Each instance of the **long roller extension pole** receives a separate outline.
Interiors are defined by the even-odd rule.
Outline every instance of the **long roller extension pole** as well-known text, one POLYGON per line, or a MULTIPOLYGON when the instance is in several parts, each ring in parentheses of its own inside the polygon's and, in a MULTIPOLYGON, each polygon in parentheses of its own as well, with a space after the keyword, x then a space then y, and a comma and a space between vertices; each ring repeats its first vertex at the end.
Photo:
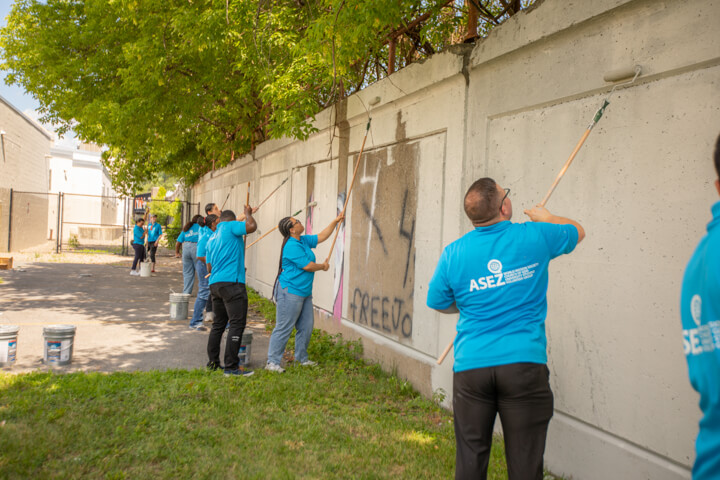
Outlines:
MULTIPOLYGON (((371 123, 371 118, 369 118, 366 127, 366 131, 356 163, 354 169, 353 175, 346 199, 341 213, 344 215, 347 207, 354 184, 360 163, 369 131, 371 123)), ((327 257, 325 261, 326 263, 329 262, 331 256, 335 245, 340 228, 340 224, 344 223, 344 218, 341 223, 337 224, 335 230, 335 234, 327 257)))
POLYGON ((225 200, 220 208, 220 210, 221 212, 224 208, 234 187, 234 185, 231 185, 230 189, 227 195, 225 200))
MULTIPOLYGON (((251 244, 247 245, 246 249, 250 248, 252 246, 261 240, 274 231, 279 227, 275 226, 253 242, 251 244)), ((312 202, 309 204, 304 208, 299 210, 290 216, 295 216, 301 213, 303 210, 316 205, 316 202, 312 202)))
POLYGON ((250 182, 248 181, 247 189, 247 193, 246 204, 244 204, 250 206, 249 198, 250 200, 250 182))
POLYGON ((268 195, 266 197, 257 207, 258 210, 266 201, 270 198, 288 181, 289 177, 288 177, 279 185, 268 195))
MULTIPOLYGON (((602 105, 595 114, 592 121, 589 125, 556 178, 546 195, 539 205, 543 208, 552 194, 591 132, 594 127, 602 117, 606 107, 610 104, 609 100, 617 87, 632 84, 642 72, 642 66, 636 65, 631 69, 623 69, 609 72, 604 76, 604 80, 610 82, 615 82, 633 76, 632 79, 626 82, 616 84, 604 100, 602 105)), ((451 341, 437 360, 437 364, 440 365, 449 353, 453 346, 454 341, 451 341)))
POLYGON ((594 127, 602 117, 612 95, 617 87, 632 84, 642 72, 642 68, 638 65, 631 70, 621 70, 609 73, 603 78, 608 81, 614 81, 634 75, 632 80, 622 83, 617 84, 613 87, 608 95, 604 100, 602 106, 598 109, 589 125, 556 178, 549 190, 539 205, 543 208, 553 192, 568 169, 570 165, 585 142, 594 127))

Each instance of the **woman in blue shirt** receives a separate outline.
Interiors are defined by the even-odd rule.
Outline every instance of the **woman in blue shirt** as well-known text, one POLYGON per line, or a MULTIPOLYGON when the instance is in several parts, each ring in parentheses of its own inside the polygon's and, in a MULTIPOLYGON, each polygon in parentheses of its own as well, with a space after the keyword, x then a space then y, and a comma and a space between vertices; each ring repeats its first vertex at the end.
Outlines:
POLYGON ((300 221, 291 217, 283 218, 277 226, 284 239, 281 249, 279 270, 275 286, 275 293, 277 301, 276 325, 272 333, 268 351, 267 370, 281 373, 285 370, 281 366, 282 356, 293 328, 297 328, 295 348, 295 359, 300 365, 307 366, 317 365, 314 361, 309 360, 307 350, 314 325, 312 295, 314 272, 321 270, 327 271, 329 267, 328 262, 316 263, 316 258, 311 249, 329 238, 337 224, 345 217, 341 214, 317 235, 302 235, 304 228, 300 221))
POLYGON ((200 229, 204 224, 202 215, 195 215, 183 228, 177 240, 175 249, 176 257, 180 257, 179 247, 182 245, 183 282, 183 293, 190 294, 193 290, 195 279, 195 265, 197 261, 196 250, 200 235, 200 229))
POLYGON ((138 218, 133 229, 133 237, 132 246, 135 252, 130 274, 136 276, 140 275, 139 268, 139 263, 144 260, 145 254, 144 238, 146 234, 144 227, 144 218, 138 218))

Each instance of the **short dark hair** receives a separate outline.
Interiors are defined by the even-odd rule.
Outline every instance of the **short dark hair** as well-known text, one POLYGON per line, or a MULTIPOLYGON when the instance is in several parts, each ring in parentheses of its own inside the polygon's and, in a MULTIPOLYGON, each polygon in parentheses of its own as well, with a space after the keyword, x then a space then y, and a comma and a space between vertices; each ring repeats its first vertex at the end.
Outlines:
POLYGON ((138 217, 135 221, 136 225, 137 224, 141 222, 144 222, 145 221, 144 218, 140 217, 139 219, 138 217))
POLYGON ((471 221, 481 223, 492 220, 499 214, 500 206, 499 204, 500 200, 496 182, 492 178, 486 177, 475 181, 470 187, 467 192, 464 199, 464 205, 465 213, 471 221))
POLYGON ((718 173, 718 177, 720 180, 720 136, 718 136, 718 138, 716 142, 716 145, 714 155, 714 160, 716 171, 717 175, 718 173))
POLYGON ((216 204, 214 203, 207 203, 205 207, 205 211, 206 215, 210 213, 210 212, 216 204))
POLYGON ((226 210, 221 213, 219 220, 220 222, 231 221, 236 220, 236 216, 232 210, 226 210))

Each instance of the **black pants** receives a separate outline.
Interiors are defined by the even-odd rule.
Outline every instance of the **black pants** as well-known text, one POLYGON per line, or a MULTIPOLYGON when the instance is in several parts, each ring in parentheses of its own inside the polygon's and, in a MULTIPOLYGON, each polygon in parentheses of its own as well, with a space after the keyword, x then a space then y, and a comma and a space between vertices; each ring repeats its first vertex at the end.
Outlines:
POLYGON ((503 429, 509 480, 543 480, 543 458, 548 425, 553 413, 553 396, 549 383, 549 370, 545 364, 517 363, 506 365, 476 369, 454 373, 453 390, 453 401, 456 444, 456 479, 486 479, 495 417, 499 413, 503 429))
POLYGON ((212 305, 213 301, 213 297, 212 294, 211 294, 207 303, 206 304, 205 312, 212 312, 213 310, 212 305))
POLYGON ((148 244, 148 252, 150 259, 151 263, 156 263, 156 256, 157 248, 158 248, 155 243, 156 242, 151 242, 149 243, 148 244))
POLYGON ((138 263, 143 261, 145 257, 145 248, 143 244, 138 245, 133 243, 132 246, 134 250, 134 258, 133 263, 131 269, 135 270, 138 263))
POLYGON ((232 370, 237 369, 239 364, 238 353, 247 318, 248 300, 245 283, 219 282, 209 285, 212 295, 214 318, 208 340, 207 350, 209 359, 208 367, 220 367, 220 343, 227 324, 229 321, 229 329, 226 342, 224 368, 232 370))

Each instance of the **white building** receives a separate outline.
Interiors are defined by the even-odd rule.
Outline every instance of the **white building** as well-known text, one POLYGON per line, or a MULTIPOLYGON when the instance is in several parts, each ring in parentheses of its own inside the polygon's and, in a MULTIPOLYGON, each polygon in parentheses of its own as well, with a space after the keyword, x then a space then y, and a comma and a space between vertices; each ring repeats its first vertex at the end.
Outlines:
MULTIPOLYGON (((56 145, 50 151, 48 160, 49 170, 49 189, 51 193, 63 194, 60 208, 62 221, 62 235, 63 243, 67 243, 71 235, 76 237, 81 244, 103 244, 116 241, 122 236, 122 231, 124 208, 124 199, 120 199, 112 187, 108 173, 101 161, 101 149, 95 145, 82 144, 74 149, 56 145)), ((53 211, 58 209, 57 205, 50 205, 49 228, 53 229, 52 219, 57 217, 53 211)))

